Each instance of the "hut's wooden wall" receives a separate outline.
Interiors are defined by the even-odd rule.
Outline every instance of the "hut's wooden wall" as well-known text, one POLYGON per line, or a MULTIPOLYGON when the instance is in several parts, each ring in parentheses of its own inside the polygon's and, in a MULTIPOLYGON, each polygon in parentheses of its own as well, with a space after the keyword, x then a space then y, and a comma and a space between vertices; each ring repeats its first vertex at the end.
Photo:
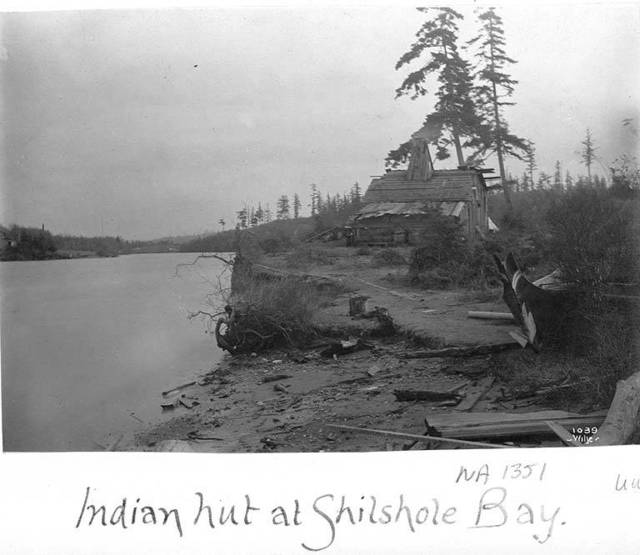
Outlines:
MULTIPOLYGON (((416 215, 412 216, 392 215, 385 215, 360 220, 352 226, 354 231, 353 244, 404 244, 415 245, 420 242, 422 232, 426 226, 426 216, 416 215)), ((469 202, 461 214, 459 219, 468 232, 470 224, 468 216, 469 202)))

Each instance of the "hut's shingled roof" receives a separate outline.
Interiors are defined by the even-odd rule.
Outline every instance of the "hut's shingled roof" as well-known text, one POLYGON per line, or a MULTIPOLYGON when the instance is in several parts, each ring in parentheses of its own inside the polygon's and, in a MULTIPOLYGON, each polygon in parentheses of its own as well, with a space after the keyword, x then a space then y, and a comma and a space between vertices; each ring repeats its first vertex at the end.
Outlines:
POLYGON ((482 174, 474 170, 435 170, 428 181, 416 181, 408 180, 406 170, 389 171, 383 176, 372 181, 363 199, 365 203, 380 203, 384 202, 403 203, 422 201, 472 201, 472 186, 485 186, 482 174))
POLYGON ((442 214, 446 216, 459 216, 464 208, 465 204, 463 201, 446 202, 434 202, 416 201, 403 203, 393 202, 369 203, 362 207, 358 213, 353 216, 350 223, 354 223, 359 220, 369 218, 373 218, 388 215, 398 215, 406 217, 425 214, 430 210, 438 210, 442 214))

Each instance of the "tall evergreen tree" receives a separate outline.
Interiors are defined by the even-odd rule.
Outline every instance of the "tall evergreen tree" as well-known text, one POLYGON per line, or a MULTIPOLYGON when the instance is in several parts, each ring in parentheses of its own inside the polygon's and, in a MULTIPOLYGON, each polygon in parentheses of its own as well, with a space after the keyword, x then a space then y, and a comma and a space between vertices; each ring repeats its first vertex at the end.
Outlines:
POLYGON ((526 151, 525 160, 527 171, 529 174, 529 179, 532 189, 535 182, 534 177, 534 172, 537 168, 537 165, 535 152, 536 152, 534 143, 530 141, 527 144, 526 151))
POLYGON ((319 213, 321 201, 321 196, 319 191, 315 183, 312 183, 310 187, 311 187, 311 202, 310 206, 311 210, 311 215, 313 216, 319 213))
POLYGON ((555 167, 553 179, 553 188, 556 190, 563 190, 563 185, 561 169, 560 161, 558 159, 555 164, 555 167))
MULTIPOLYGON (((459 166, 465 163, 462 148, 472 141, 478 131, 479 120, 472 98, 473 81, 469 65, 460 55, 458 47, 458 22, 464 18, 461 14, 448 7, 430 8, 421 7, 416 9, 429 16, 416 33, 417 40, 396 64, 396 70, 415 61, 419 61, 419 67, 408 75, 396 91, 396 97, 407 95, 414 99, 427 94, 426 80, 430 76, 436 73, 439 86, 435 94, 436 101, 433 112, 427 115, 425 123, 440 131, 439 137, 435 142, 437 148, 435 157, 442 160, 449 157, 449 146, 454 146, 459 166), (426 52, 429 56, 423 57, 426 52)), ((405 154, 408 148, 407 142, 399 148, 390 152, 387 158, 388 162, 395 160, 394 156, 405 154)))
POLYGON ((573 179, 571 175, 567 169, 565 176, 565 189, 568 190, 572 189, 574 184, 573 179))
POLYGON ((247 228, 248 220, 248 213, 246 205, 245 207, 244 207, 240 210, 236 212, 237 218, 237 223, 236 228, 239 229, 245 229, 247 228))
POLYGON ((584 146, 581 152, 581 158, 583 162, 587 169, 588 180, 591 181, 591 166, 595 157, 595 151, 596 149, 593 144, 593 140, 589 127, 586 131, 586 135, 584 140, 580 143, 584 146))
POLYGON ((226 224, 225 220, 221 218, 218 222, 222 228, 223 233, 224 232, 226 224))
POLYGON ((551 176, 550 176, 544 172, 540 172, 539 174, 537 186, 538 189, 545 189, 549 187, 551 180, 551 176))
POLYGON ((257 208, 255 212, 255 215, 258 221, 258 223, 263 223, 264 219, 264 211, 262 208, 261 203, 259 203, 257 208))
POLYGON ((515 104, 504 99, 512 96, 516 83, 506 71, 506 65, 515 64, 515 60, 506 55, 505 46, 505 38, 502 20, 493 7, 477 15, 481 25, 479 34, 467 43, 476 46, 476 57, 478 64, 475 75, 479 84, 474 90, 475 100, 480 107, 480 114, 484 120, 478 140, 472 142, 472 146, 477 146, 477 154, 483 156, 494 151, 497 156, 501 181, 507 205, 511 207, 509 186, 505 177, 504 157, 511 156, 523 161, 527 154, 527 141, 511 133, 503 113, 503 107, 515 104))
POLYGON ((277 219, 288 219, 290 213, 289 211, 290 207, 289 203, 289 199, 287 195, 283 195, 278 198, 277 205, 277 219))
POLYGON ((293 212, 294 218, 298 219, 300 215, 301 203, 299 196, 296 192, 294 195, 293 204, 293 212))
POLYGON ((358 182, 355 182, 351 189, 351 202, 354 204, 358 205, 361 203, 362 197, 361 192, 361 188, 358 182))

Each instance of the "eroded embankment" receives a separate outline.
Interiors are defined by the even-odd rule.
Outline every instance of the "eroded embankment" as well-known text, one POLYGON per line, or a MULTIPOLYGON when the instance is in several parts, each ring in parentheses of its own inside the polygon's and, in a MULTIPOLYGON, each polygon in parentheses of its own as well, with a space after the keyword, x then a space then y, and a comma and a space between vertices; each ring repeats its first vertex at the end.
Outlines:
MULTIPOLYGON (((593 407, 553 403, 553 392, 564 392, 565 367, 558 364, 552 367, 547 356, 543 362, 551 369, 536 383, 524 379, 535 375, 530 366, 539 366, 540 356, 527 351, 486 352, 474 349, 459 357, 455 351, 429 352, 427 358, 420 354, 439 345, 418 345, 405 337, 403 325, 399 334, 389 337, 375 337, 379 325, 375 318, 350 318, 349 299, 364 292, 352 287, 354 280, 317 274, 294 274, 264 265, 252 265, 234 273, 233 312, 247 310, 247 306, 270 307, 314 331, 307 337, 292 335, 291 321, 277 323, 287 331, 275 345, 226 357, 220 365, 191 386, 160 399, 176 417, 139 433, 133 448, 147 450, 181 450, 249 452, 263 450, 294 451, 361 451, 402 448, 408 446, 425 447, 400 437, 370 435, 339 430, 331 426, 342 425, 418 434, 442 429, 460 439, 469 438, 469 423, 481 422, 488 439, 499 428, 499 442, 516 439, 514 445, 559 445, 544 423, 544 418, 572 422, 577 416, 572 412, 593 407), (293 303, 295 299, 310 303, 302 310, 293 303), (528 435, 512 438, 504 435, 511 432, 528 435), (300 343, 287 340, 304 338, 300 343)), ((381 293, 402 299, 402 304, 388 306, 393 319, 404 310, 413 310, 426 318, 458 318, 457 312, 448 315, 447 308, 460 312, 461 301, 448 292, 429 292, 415 297, 392 295, 380 288, 381 293)), ((369 296, 369 312, 382 297, 369 296)), ((590 421, 602 421, 603 414, 595 414, 590 421)), ((429 448, 452 447, 435 442, 429 448)), ((491 338, 496 326, 487 324, 491 338)), ((498 331, 506 337, 505 325, 498 331)))

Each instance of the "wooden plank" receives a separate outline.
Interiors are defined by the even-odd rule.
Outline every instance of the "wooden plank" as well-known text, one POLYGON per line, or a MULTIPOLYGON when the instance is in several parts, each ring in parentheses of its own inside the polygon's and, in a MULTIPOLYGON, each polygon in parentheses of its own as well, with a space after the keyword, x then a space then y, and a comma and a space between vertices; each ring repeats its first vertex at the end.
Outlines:
POLYGON ((575 447, 580 445, 566 429, 561 425, 556 422, 550 421, 545 421, 545 423, 558 437, 565 445, 575 447))
MULTIPOLYGON (((544 435, 550 432, 549 427, 545 424, 546 419, 540 419, 520 420, 469 425, 437 425, 430 416, 430 423, 445 437, 461 439, 494 438, 499 438, 532 435, 544 435)), ((582 416, 578 415, 566 418, 554 419, 558 424, 566 427, 589 426, 600 426, 606 416, 601 412, 582 416)))
MULTIPOLYGON (((467 426, 488 425, 496 423, 529 421, 542 420, 557 420, 565 418, 578 417, 578 414, 560 410, 541 410, 543 411, 520 412, 473 412, 469 413, 451 412, 444 412, 429 414, 428 418, 430 425, 437 426, 467 426)), ((599 414, 606 415, 605 410, 599 414)))
POLYGON ((449 438, 425 435, 421 435, 390 431, 384 430, 363 428, 344 425, 330 424, 326 424, 327 427, 343 431, 355 432, 376 435, 380 435, 390 437, 395 437, 401 439, 408 439, 426 442, 432 441, 477 447, 498 448, 510 448, 504 445, 461 440, 449 438))
POLYGON ((477 385, 470 388, 465 397, 456 407, 455 410, 460 411, 470 411, 482 397, 492 386, 496 377, 488 376, 479 381, 477 385))

